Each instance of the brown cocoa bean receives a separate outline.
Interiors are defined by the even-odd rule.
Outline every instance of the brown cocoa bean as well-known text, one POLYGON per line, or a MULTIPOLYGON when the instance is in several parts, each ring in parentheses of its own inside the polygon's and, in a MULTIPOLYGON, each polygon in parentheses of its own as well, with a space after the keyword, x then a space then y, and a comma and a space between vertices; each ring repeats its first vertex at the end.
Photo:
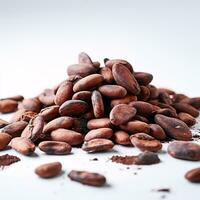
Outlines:
POLYGON ((149 73, 143 72, 134 72, 134 76, 138 83, 141 85, 145 86, 149 84, 153 79, 153 75, 149 73))
POLYGON ((161 150, 162 146, 162 144, 157 140, 151 136, 148 135, 144 133, 137 133, 135 134, 130 136, 131 143, 142 151, 149 151, 156 152, 160 150, 161 150))
POLYGON ((7 146, 11 140, 12 138, 9 134, 1 132, 0 135, 0 150, 4 150, 7 146))
POLYGON ((181 102, 189 104, 197 109, 200 109, 200 97, 191 98, 187 98, 187 97, 183 99, 182 100, 181 102))
POLYGON ((97 128, 99 129, 94 129, 89 131, 85 136, 84 140, 87 141, 89 141, 93 139, 100 138, 108 139, 112 137, 113 133, 112 129, 110 128, 97 128))
POLYGON ((74 84, 73 89, 74 92, 78 92, 81 91, 95 89, 93 88, 100 86, 103 81, 104 80, 102 75, 98 74, 94 74, 87 76, 81 79, 77 82, 74 84))
POLYGON ((91 98, 92 92, 90 91, 82 91, 75 93, 72 98, 72 100, 81 100, 87 102, 91 102, 91 98))
POLYGON ((30 139, 21 137, 15 137, 17 138, 13 138, 10 143, 10 146, 15 150, 20 153, 24 155, 28 155, 32 154, 35 150, 35 146, 34 143, 32 143, 30 139))
POLYGON ((68 117, 60 117, 58 118, 57 118, 47 123, 44 127, 43 132, 44 134, 49 133, 57 129, 62 128, 68 129, 72 128, 74 120, 72 119, 74 118, 68 117))
POLYGON ((139 101, 147 101, 149 99, 150 95, 150 89, 149 91, 148 87, 144 86, 140 86, 140 92, 137 96, 139 101))
POLYGON ((125 96, 127 93, 126 89, 124 87, 116 85, 102 85, 104 86, 100 86, 98 89, 102 95, 112 99, 121 98, 125 97, 125 96))
POLYGON ((40 114, 43 118, 45 122, 47 122, 54 119, 55 118, 59 115, 59 107, 58 105, 54 105, 54 106, 47 107, 41 110, 39 116, 40 114))
POLYGON ((78 145, 82 143, 83 141, 83 136, 79 133, 71 130, 63 129, 60 128, 60 129, 55 130, 51 132, 51 138, 54 142, 55 141, 65 142, 73 146, 76 145, 78 145))
POLYGON ((163 109, 159 109, 154 112, 154 114, 159 114, 164 115, 170 117, 177 118, 178 117, 177 113, 173 110, 168 108, 161 108, 163 109))
POLYGON ((84 63, 85 64, 81 63, 83 64, 76 64, 68 66, 67 71, 67 73, 69 76, 73 76, 78 75, 82 77, 89 76, 87 75, 93 74, 97 72, 97 70, 93 65, 84 63))
POLYGON ((111 102, 111 108, 112 108, 117 105, 120 104, 127 104, 133 101, 137 101, 137 96, 131 95, 129 94, 125 96, 125 97, 117 99, 112 99, 111 102))
POLYGON ((14 95, 16 96, 12 96, 0 99, 1 100, 13 100, 19 102, 17 101, 21 101, 25 98, 21 95, 14 95))
POLYGON ((115 143, 122 145, 130 145, 131 143, 130 139, 129 134, 124 131, 120 130, 118 131, 116 131, 113 136, 115 136, 113 138, 115 143))
POLYGON ((80 116, 85 113, 88 109, 88 104, 85 102, 81 100, 69 100, 65 102, 60 106, 59 111, 60 115, 63 116, 80 116))
POLYGON ((196 168, 189 171, 185 174, 185 178, 189 181, 191 182, 198 183, 200 182, 200 167, 198 168, 196 168))
POLYGON ((62 169, 62 164, 59 162, 51 162, 53 163, 49 163, 41 165, 35 169, 35 173, 42 178, 51 178, 56 176, 60 174, 62 169))
POLYGON ((178 118, 189 126, 189 127, 194 125, 195 123, 196 125, 196 119, 194 117, 187 113, 181 112, 178 114, 178 118))
POLYGON ((19 104, 18 109, 24 109, 28 111, 32 111, 38 113, 39 113, 39 112, 41 108, 41 102, 37 99, 39 98, 32 98, 28 99, 25 99, 19 104))
POLYGON ((103 77, 105 82, 108 83, 113 83, 114 81, 114 77, 113 77, 111 69, 107 67, 104 67, 100 69, 100 73, 103 77))
POLYGON ((195 143, 182 141, 175 141, 171 143, 170 143, 168 147, 168 155, 169 153, 172 157, 185 160, 199 161, 200 159, 200 145, 195 143))
POLYGON ((66 81, 62 83, 58 89, 55 96, 54 101, 56 105, 61 105, 66 101, 71 99, 73 94, 73 83, 69 81, 66 81))
POLYGON ((93 65, 93 63, 91 59, 87 53, 83 52, 81 52, 78 56, 79 65, 80 64, 88 64, 93 65))
POLYGON ((8 99, 6 100, 0 100, 0 112, 3 113, 9 113, 13 112, 17 109, 18 105, 18 102, 13 100, 8 99))
POLYGON ((12 137, 16 137, 20 136, 22 132, 27 125, 28 123, 24 121, 17 121, 19 122, 15 122, 11 123, 3 128, 2 131, 3 132, 7 133, 8 134, 12 137))
POLYGON ((93 109, 94 115, 96 118, 102 118, 104 115, 104 105, 102 97, 100 93, 101 92, 99 92, 95 90, 95 91, 92 92, 92 96, 91 97, 93 109))
POLYGON ((29 124, 28 124, 26 129, 24 129, 23 133, 22 131, 21 137, 24 137, 29 139, 33 142, 37 141, 38 139, 42 137, 44 125, 44 121, 42 116, 39 115, 34 118, 30 120, 29 124))
POLYGON ((160 101, 168 105, 171 105, 172 103, 172 99, 171 99, 169 94, 166 92, 159 92, 159 97, 160 101))
POLYGON ((165 140, 166 139, 166 135, 164 131, 159 125, 155 124, 149 124, 150 130, 149 134, 156 139, 161 140, 165 140))
POLYGON ((71 151, 71 147, 68 143, 64 142, 54 141, 44 141, 40 143, 39 142, 38 148, 39 146, 39 149, 47 154, 52 155, 62 155, 69 154, 71 151))
POLYGON ((149 165, 156 164, 160 162, 160 160, 157 154, 153 152, 146 151, 141 153, 136 157, 135 164, 138 165, 149 165))
POLYGON ((94 186, 98 186, 98 187, 102 186, 106 183, 106 179, 103 175, 96 173, 89 172, 85 171, 80 171, 72 170, 68 175, 69 178, 74 181, 79 182, 86 185, 94 186))
POLYGON ((124 124, 130 121, 134 117, 136 113, 136 109, 131 106, 130 106, 126 104, 120 104, 116 106, 111 110, 110 115, 110 119, 111 123, 117 126, 123 124, 124 124))
POLYGON ((54 102, 55 94, 53 89, 45 89, 38 97, 38 98, 42 104, 46 106, 50 106, 54 104, 54 102))
POLYGON ((112 149, 114 145, 112 141, 107 139, 97 138, 99 139, 93 139, 89 141, 85 141, 82 146, 82 149, 85 151, 90 152, 88 153, 92 152, 96 152, 107 151, 112 149))
POLYGON ((197 109, 190 105, 185 103, 175 103, 174 105, 173 103, 173 107, 178 111, 176 112, 184 112, 189 114, 196 118, 197 117, 199 116, 199 111, 197 109))
POLYGON ((172 138, 173 138, 177 140, 191 140, 192 136, 192 134, 190 130, 186 124, 182 121, 178 119, 169 117, 162 115, 159 114, 155 115, 154 119, 156 123, 157 124, 161 126, 164 130, 166 134, 172 138))
POLYGON ((124 66, 120 64, 114 64, 112 68, 112 70, 113 76, 117 84, 122 86, 123 87, 128 91, 134 95, 135 95, 139 94, 140 90, 139 84, 138 83, 131 72, 124 66))
POLYGON ((126 124, 120 125, 120 128, 125 131, 131 134, 140 133, 138 132, 148 133, 150 132, 150 128, 148 124, 144 122, 136 120, 135 121, 131 121, 126 124))
POLYGON ((109 118, 100 118, 98 119, 92 119, 87 122, 87 128, 90 129, 106 128, 111 128, 111 123, 109 118))
POLYGON ((147 85, 146 87, 149 89, 150 93, 150 99, 153 100, 158 98, 159 94, 158 89, 153 85, 147 85))

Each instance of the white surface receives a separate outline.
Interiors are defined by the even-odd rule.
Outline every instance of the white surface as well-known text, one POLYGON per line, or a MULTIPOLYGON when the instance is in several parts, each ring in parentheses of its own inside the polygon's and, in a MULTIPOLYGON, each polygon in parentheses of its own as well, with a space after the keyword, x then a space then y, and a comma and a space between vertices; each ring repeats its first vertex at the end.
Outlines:
MULTIPOLYGON (((136 71, 146 71, 154 74, 153 84, 160 86, 165 86, 187 94, 191 96, 200 96, 199 87, 200 62, 199 58, 200 46, 200 22, 199 1, 159 0, 123 1, 105 0, 99 1, 89 0, 85 1, 77 0, 54 1, 50 0, 8 0, 0 0, 0 98, 16 94, 22 94, 28 97, 35 96, 45 88, 51 87, 65 79, 67 65, 77 62, 77 54, 82 51, 86 51, 95 60, 102 61, 104 57, 126 59, 132 63, 136 71)), ((75 199, 96 199, 111 199, 120 200, 125 198, 141 200, 160 199, 164 193, 151 192, 152 189, 166 187, 171 189, 171 193, 166 194, 166 199, 175 200, 199 199, 200 192, 199 185, 189 183, 184 179, 184 175, 187 170, 199 166, 199 162, 191 162, 174 159, 164 153, 159 155, 163 163, 156 165, 142 167, 142 170, 137 170, 137 166, 131 166, 129 170, 124 166, 106 161, 114 154, 136 154, 140 152, 136 149, 115 147, 116 152, 89 155, 77 149, 73 149, 72 155, 64 156, 46 156, 37 151, 39 157, 30 158, 22 156, 12 151, 2 151, 0 155, 7 153, 19 155, 22 161, 0 171, 0 181, 1 199, 27 199, 31 200, 40 199, 75 199), (106 175, 108 182, 108 186, 101 188, 88 187, 69 180, 66 174, 72 169, 97 171, 106 175), (65 173, 60 177, 50 180, 39 179, 33 172, 38 164, 58 160, 62 162, 65 173), (99 161, 89 161, 89 158, 99 157, 99 161), (134 175, 135 171, 139 175, 134 175)))

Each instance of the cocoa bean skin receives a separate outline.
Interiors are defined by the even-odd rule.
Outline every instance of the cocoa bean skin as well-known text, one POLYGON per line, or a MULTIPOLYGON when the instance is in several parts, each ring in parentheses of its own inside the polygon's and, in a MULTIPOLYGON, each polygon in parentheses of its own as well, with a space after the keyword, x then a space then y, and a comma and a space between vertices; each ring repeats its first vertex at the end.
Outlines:
POLYGON ((94 115, 96 118, 102 118, 104 115, 104 105, 102 97, 100 93, 100 92, 95 90, 95 91, 92 92, 92 96, 91 97, 93 109, 94 115))
POLYGON ((93 152, 98 152, 111 150, 113 148, 114 144, 111 140, 99 138, 97 139, 93 139, 87 142, 84 142, 82 146, 82 149, 85 151, 90 152, 88 153, 93 152))
POLYGON ((149 151, 156 152, 162 149, 162 144, 157 140, 151 136, 148 135, 144 133, 137 133, 135 134, 130 136, 130 139, 133 145, 140 149, 142 151, 149 151))
POLYGON ((39 149, 47 154, 52 155, 65 155, 70 153, 71 151, 71 147, 68 143, 64 142, 54 141, 44 141, 40 143, 39 142, 38 148, 39 146, 39 149))
POLYGON ((125 88, 121 86, 115 85, 102 85, 104 86, 100 86, 98 89, 102 95, 107 97, 110 98, 114 99, 119 98, 124 98, 122 97, 126 96, 127 92, 125 88))
POLYGON ((171 143, 170 143, 168 147, 168 155, 169 153, 172 157, 185 160, 198 161, 200 160, 200 145, 196 144, 196 143, 181 141, 175 141, 171 143))
POLYGON ((0 100, 0 113, 9 113, 13 112, 17 109, 18 105, 18 102, 13 100, 7 99, 5 100, 0 100))
POLYGON ((55 98, 54 100, 55 104, 60 106, 66 101, 71 99, 73 94, 73 83, 69 81, 66 81, 62 83, 58 89, 56 93, 55 98))
POLYGON ((1 132, 0 135, 0 150, 4 150, 7 146, 11 140, 12 138, 9 134, 1 132))
POLYGON ((68 176, 71 180, 79 182, 86 185, 94 186, 98 187, 103 186, 106 182, 106 178, 102 175, 97 173, 93 173, 85 171, 80 171, 72 170, 68 175, 68 176))
POLYGON ((77 82, 75 83, 73 87, 73 91, 76 92, 87 90, 89 90, 93 89, 98 86, 101 85, 101 84, 103 81, 104 80, 102 75, 98 74, 94 74, 90 75, 81 79, 77 82))
POLYGON ((166 134, 172 138, 173 138, 177 140, 191 140, 192 138, 192 134, 188 126, 182 121, 178 119, 169 117, 163 115, 157 114, 154 118, 155 122, 163 128, 166 134))
POLYGON ((69 117, 67 117, 63 116, 65 117, 60 117, 53 120, 48 123, 44 126, 43 132, 44 134, 52 132, 54 130, 61 128, 69 129, 73 126, 73 122, 74 122, 73 118, 69 117))
POLYGON ((21 137, 15 137, 17 138, 13 138, 10 143, 10 146, 18 152, 24 155, 28 155, 32 154, 35 150, 35 146, 34 143, 32 143, 30 139, 25 138, 21 137))
POLYGON ((195 183, 200 183, 200 167, 198 168, 196 168, 189 171, 185 174, 185 178, 189 181, 195 183))
POLYGON ((109 118, 100 118, 98 119, 92 119, 87 122, 87 128, 91 130, 91 129, 106 128, 111 128, 111 126, 112 126, 109 118))
POLYGON ((120 64, 114 64, 112 68, 112 70, 113 76, 118 85, 120 85, 126 89, 132 94, 135 95, 139 94, 140 90, 139 84, 138 83, 134 77, 131 73, 127 68, 120 64))
POLYGON ((49 163, 41 165, 35 169, 35 173, 42 178, 51 178, 56 176, 60 174, 62 169, 62 164, 59 162, 51 162, 53 163, 49 163))
POLYGON ((59 111, 60 115, 63 116, 80 116, 85 113, 88 109, 88 104, 86 102, 79 100, 69 100, 65 102, 60 106, 59 111))
POLYGON ((112 137, 113 133, 112 129, 108 128, 101 128, 97 129, 94 129, 90 131, 86 134, 84 139, 85 141, 89 141, 93 139, 100 138, 108 139, 112 137))
POLYGON ((148 133, 150 132, 150 128, 148 124, 144 122, 136 120, 132 121, 131 121, 126 124, 120 125, 120 128, 125 131, 131 134, 140 133, 138 132, 148 133))
POLYGON ((131 143, 130 139, 129 134, 124 131, 120 130, 118 131, 116 131, 113 136, 115 136, 113 138, 115 142, 116 143, 122 145, 130 145, 131 143))
POLYGON ((63 129, 58 129, 51 132, 51 138, 54 142, 55 141, 65 142, 73 146, 81 144, 83 141, 83 136, 79 133, 71 130, 63 129))
POLYGON ((40 113, 40 114, 43 118, 45 122, 47 122, 54 119, 55 118, 59 115, 59 107, 60 106, 57 105, 53 106, 47 107, 41 110, 40 113))
POLYGON ((134 117, 136 113, 136 109, 131 106, 124 104, 120 104, 116 106, 110 111, 110 119, 111 123, 117 126, 118 125, 124 124, 130 121, 134 117))
POLYGON ((24 130, 28 123, 24 121, 17 121, 19 122, 15 122, 11 123, 3 128, 2 131, 3 132, 7 133, 8 134, 12 137, 16 137, 20 136, 23 130, 24 130))

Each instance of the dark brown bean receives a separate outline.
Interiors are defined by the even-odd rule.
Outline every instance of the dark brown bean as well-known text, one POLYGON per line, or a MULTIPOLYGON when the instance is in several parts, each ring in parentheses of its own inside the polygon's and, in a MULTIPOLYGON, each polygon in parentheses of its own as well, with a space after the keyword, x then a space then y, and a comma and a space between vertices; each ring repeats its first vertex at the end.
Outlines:
POLYGON ((0 135, 0 150, 4 150, 7 146, 11 140, 12 138, 9 134, 1 132, 0 135))
POLYGON ((49 163, 41 165, 35 169, 35 173, 42 178, 51 178, 56 176, 60 174, 62 169, 62 164, 59 162, 51 162, 53 163, 49 163))
POLYGON ((104 115, 104 105, 102 97, 100 93, 100 92, 95 90, 95 91, 92 92, 92 96, 91 97, 93 109, 94 115, 96 118, 102 118, 104 115))
POLYGON ((135 121, 131 121, 126 124, 120 125, 120 128, 125 131, 131 134, 140 133, 138 132, 148 133, 150 132, 150 128, 148 124, 144 122, 136 120, 135 121))
POLYGON ((140 92, 137 96, 139 101, 147 101, 150 97, 150 89, 149 91, 148 87, 144 86, 140 86, 140 92))
POLYGON ((61 105, 66 101, 71 99, 73 94, 73 83, 69 81, 66 81, 62 83, 58 89, 56 93, 54 101, 56 105, 61 105))
POLYGON ((137 156, 137 157, 135 161, 135 164, 140 165, 149 165, 156 164, 160 162, 160 160, 157 154, 152 152, 146 151, 141 153, 137 156))
POLYGON ((168 105, 171 105, 172 103, 172 99, 171 99, 169 94, 166 92, 159 92, 159 97, 160 101, 168 105))
POLYGON ((48 122, 48 121, 52 120, 58 116, 59 114, 59 107, 58 105, 54 105, 54 106, 47 107, 43 109, 40 111, 40 115, 43 117, 44 121, 48 122))
POLYGON ((74 84, 73 89, 74 92, 78 92, 81 91, 95 89, 93 88, 100 86, 103 81, 104 80, 102 75, 98 74, 94 74, 90 75, 81 79, 77 82, 74 84))
POLYGON ((131 106, 130 106, 126 104, 120 104, 116 106, 110 111, 110 119, 111 123, 117 126, 118 125, 124 124, 130 121, 134 117, 136 113, 136 109, 131 106))
POLYGON ((196 97, 194 98, 186 98, 182 99, 182 101, 181 102, 189 104, 197 109, 200 109, 200 97, 196 97))
POLYGON ((139 84, 142 85, 146 86, 147 85, 153 80, 153 75, 149 73, 143 72, 134 72, 134 76, 139 84))
POLYGON ((154 119, 156 123, 157 124, 161 126, 164 130, 167 135, 177 140, 191 140, 192 136, 192 134, 190 130, 186 124, 182 121, 178 119, 169 117, 162 115, 159 114, 155 115, 154 119))
POLYGON ((24 155, 28 155, 32 154, 35 150, 35 146, 34 143, 32 143, 30 139, 21 137, 15 137, 17 138, 13 138, 10 143, 10 146, 18 152, 24 155))
POLYGON ((0 100, 0 112, 3 113, 10 113, 16 111, 16 110, 18 106, 18 102, 13 100, 8 99, 6 100, 0 100))
POLYGON ((102 85, 104 86, 100 86, 98 89, 102 95, 112 99, 121 98, 125 97, 125 96, 127 93, 126 89, 124 87, 116 85, 102 85))
POLYGON ((69 100, 65 102, 60 106, 59 111, 60 115, 63 116, 80 116, 85 113, 88 109, 88 104, 86 102, 79 100, 69 100))
POLYGON ((147 85, 148 88, 150 92, 150 99, 153 100, 158 98, 159 94, 158 89, 153 85, 147 85))
POLYGON ((112 149, 114 145, 112 141, 107 139, 97 138, 99 139, 93 139, 87 142, 87 141, 83 143, 82 148, 84 151, 91 152, 96 152, 107 151, 112 149))
POLYGON ((98 187, 102 186, 106 183, 106 179, 103 175, 96 173, 89 172, 85 171, 80 171, 72 170, 68 175, 68 176, 71 180, 79 182, 86 185, 94 186, 98 186, 98 187))
POLYGON ((149 151, 156 152, 160 150, 161 150, 162 146, 162 144, 157 140, 151 136, 148 135, 144 133, 137 133, 135 134, 130 136, 130 139, 133 145, 140 149, 142 151, 149 151))
POLYGON ((185 103, 176 103, 172 105, 174 106, 173 107, 179 112, 184 112, 189 114, 196 118, 197 117, 199 116, 199 111, 197 109, 190 105, 185 103))
POLYGON ((199 161, 200 159, 200 145, 196 144, 196 143, 181 141, 175 141, 171 143, 170 143, 168 147, 168 152, 172 157, 185 160, 199 161))
POLYGON ((164 131, 159 125, 155 124, 149 124, 150 130, 149 134, 152 136, 156 139, 161 140, 165 140, 166 139, 166 135, 164 131))
POLYGON ((112 129, 110 128, 97 128, 99 129, 94 129, 90 131, 86 134, 84 139, 85 141, 89 141, 93 139, 100 138, 108 139, 112 137, 113 133, 112 129))
POLYGON ((111 128, 111 123, 109 118, 100 118, 98 119, 92 119, 87 122, 87 128, 90 129, 106 128, 111 128))
POLYGON ((40 143, 39 142, 38 148, 39 146, 39 149, 47 154, 54 155, 62 155, 69 154, 71 151, 71 147, 68 143, 64 142, 54 141, 44 141, 40 143))
POLYGON ((34 118, 30 120, 29 124, 27 125, 27 129, 24 129, 24 130, 21 135, 21 136, 29 139, 33 142, 34 142, 40 138, 42 137, 44 125, 44 121, 42 116, 39 115, 34 118))
POLYGON ((134 95, 135 95, 139 94, 140 90, 139 84, 138 83, 131 72, 124 66, 120 64, 114 64, 112 68, 112 70, 113 76, 118 85, 120 85, 127 89, 127 91, 128 91, 134 95))
POLYGON ((72 98, 72 100, 81 100, 87 102, 91 102, 91 98, 92 92, 90 91, 82 91, 75 93, 72 98))
POLYGON ((43 132, 44 134, 49 133, 57 129, 62 128, 68 129, 72 128, 74 120, 72 119, 74 118, 68 117, 63 116, 65 117, 60 117, 53 120, 48 123, 44 126, 43 132))
POLYGON ((188 181, 196 183, 200 183, 200 167, 198 168, 196 168, 189 171, 185 174, 185 177, 188 181))
POLYGON ((27 125, 28 123, 24 121, 17 121, 19 122, 15 122, 11 123, 3 128, 2 131, 3 132, 7 133, 12 137, 16 137, 20 136, 22 132, 27 125))
POLYGON ((83 136, 79 133, 71 130, 63 129, 60 128, 60 129, 55 130, 51 132, 51 138, 54 142, 55 141, 65 142, 73 146, 74 145, 78 145, 82 143, 83 141, 83 136))

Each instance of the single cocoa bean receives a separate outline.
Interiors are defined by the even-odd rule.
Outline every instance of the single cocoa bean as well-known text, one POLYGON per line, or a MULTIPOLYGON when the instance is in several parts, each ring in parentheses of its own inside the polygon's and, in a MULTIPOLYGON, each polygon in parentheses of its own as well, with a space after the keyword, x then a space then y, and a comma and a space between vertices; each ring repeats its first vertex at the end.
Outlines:
POLYGON ((185 174, 185 177, 188 181, 196 183, 200 183, 200 167, 198 168, 196 168, 189 171, 185 174))
POLYGON ((39 112, 41 108, 41 103, 38 98, 31 98, 29 99, 25 99, 19 104, 18 109, 24 109, 28 111, 32 111, 38 113, 39 113, 39 112))
POLYGON ((18 102, 13 100, 8 99, 6 100, 0 100, 0 112, 3 113, 9 113, 13 112, 17 109, 18 105, 18 102))
POLYGON ((102 97, 100 93, 101 92, 99 92, 95 90, 92 92, 92 96, 91 97, 93 109, 94 115, 96 118, 102 118, 104 115, 104 105, 102 97))
POLYGON ((0 150, 4 150, 7 146, 11 140, 12 138, 9 134, 1 132, 0 135, 0 150))
POLYGON ((115 65, 113 64, 120 64, 124 66, 132 73, 133 71, 133 69, 130 63, 125 60, 119 59, 111 59, 109 60, 110 59, 106 60, 105 65, 107 67, 111 69, 113 69, 111 68, 115 65))
POLYGON ((92 92, 90 91, 82 91, 75 93, 72 98, 72 100, 80 100, 90 103, 91 102, 91 98, 92 92))
POLYGON ((118 131, 116 131, 113 136, 114 142, 121 145, 130 145, 131 143, 129 135, 127 132, 120 130, 118 131))
POLYGON ((53 89, 45 89, 38 97, 38 98, 42 104, 46 106, 50 106, 54 104, 54 102, 55 94, 53 89))
POLYGON ((52 120, 58 116, 59 114, 59 107, 58 105, 54 105, 54 106, 47 107, 41 110, 39 116, 40 114, 43 118, 45 122, 51 121, 52 120))
POLYGON ((152 136, 156 139, 161 140, 165 140, 166 139, 166 135, 164 131, 159 125, 155 124, 149 124, 150 130, 149 134, 152 136))
POLYGON ((143 72, 134 72, 134 76, 138 83, 141 85, 145 86, 149 84, 153 79, 153 75, 149 73, 143 72))
POLYGON ((137 96, 131 95, 129 94, 125 96, 125 97, 117 99, 112 99, 111 102, 111 108, 112 108, 117 105, 120 104, 128 104, 133 101, 137 101, 137 96))
POLYGON ((98 119, 92 119, 87 122, 87 128, 90 129, 106 128, 111 128, 111 123, 109 118, 100 118, 98 119))
POLYGON ((196 124, 196 119, 194 117, 187 113, 181 112, 178 114, 178 118, 189 126, 194 126, 192 125, 196 124))

